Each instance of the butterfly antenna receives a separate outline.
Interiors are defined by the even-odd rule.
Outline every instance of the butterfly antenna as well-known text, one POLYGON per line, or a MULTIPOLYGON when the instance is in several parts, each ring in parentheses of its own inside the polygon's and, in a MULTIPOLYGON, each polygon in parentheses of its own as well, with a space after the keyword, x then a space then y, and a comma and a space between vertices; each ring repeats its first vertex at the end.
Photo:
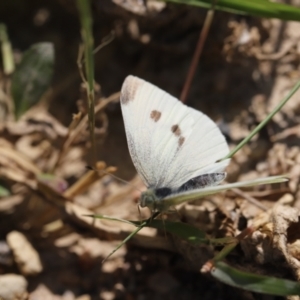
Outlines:
POLYGON ((176 213, 179 218, 181 218, 181 216, 179 212, 176 208, 176 207, 173 208, 172 206, 172 209, 168 209, 167 212, 170 213, 176 213))
POLYGON ((86 166, 86 169, 95 171, 96 172, 101 173, 101 172, 107 175, 109 175, 115 179, 128 185, 129 185, 134 188, 140 192, 143 192, 140 190, 135 186, 129 182, 111 173, 104 170, 98 170, 90 166, 86 166))
POLYGON ((167 241, 167 233, 165 223, 165 219, 164 221, 163 214, 161 217, 163 225, 165 238, 167 241))
POLYGON ((137 202, 137 207, 139 214, 139 221, 142 222, 142 217, 140 207, 138 203, 137 202))
POLYGON ((158 211, 154 212, 156 211, 151 211, 151 217, 149 219, 149 223, 153 222, 151 221, 153 220, 158 217, 158 216, 162 213, 158 211))

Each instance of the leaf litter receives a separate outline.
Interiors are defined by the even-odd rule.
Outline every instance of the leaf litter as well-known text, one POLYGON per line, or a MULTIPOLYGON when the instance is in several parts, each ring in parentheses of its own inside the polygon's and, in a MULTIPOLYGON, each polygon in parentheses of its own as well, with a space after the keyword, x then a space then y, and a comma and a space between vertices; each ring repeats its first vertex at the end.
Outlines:
MULTIPOLYGON (((162 230, 144 228, 124 247, 120 249, 108 261, 100 262, 135 228, 128 224, 106 220, 96 220, 85 216, 99 214, 130 220, 140 220, 150 216, 148 211, 138 211, 137 206, 140 191, 144 188, 140 178, 134 177, 127 186, 106 173, 111 173, 127 178, 133 177, 134 171, 129 158, 118 103, 118 93, 122 80, 127 73, 138 72, 140 76, 153 81, 176 95, 186 73, 180 68, 172 67, 172 59, 184 56, 184 63, 189 64, 191 55, 185 44, 193 45, 195 35, 185 34, 194 26, 200 29, 199 17, 204 11, 172 6, 173 10, 166 11, 167 18, 163 23, 159 18, 160 7, 156 13, 157 23, 148 22, 156 15, 141 17, 129 13, 121 7, 115 6, 118 16, 109 10, 104 12, 109 18, 117 20, 116 35, 124 45, 130 42, 142 57, 138 64, 130 59, 130 48, 121 53, 123 61, 128 57, 130 64, 122 62, 123 69, 114 74, 120 60, 116 57, 109 59, 108 70, 99 61, 95 67, 108 74, 99 76, 100 87, 96 110, 99 157, 103 162, 98 165, 97 172, 85 168, 89 165, 90 145, 84 105, 79 103, 72 121, 70 103, 76 100, 71 91, 67 97, 69 104, 58 101, 62 94, 58 81, 54 81, 53 90, 54 98, 33 107, 17 121, 12 121, 12 116, 6 116, 0 127, 0 184, 11 193, 0 198, 0 243, 8 243, 12 256, 0 251, 0 283, 8 273, 23 274, 17 278, 22 296, 37 299, 48 297, 55 299, 136 299, 140 297, 147 299, 179 296, 184 299, 198 299, 200 293, 204 299, 220 296, 225 290, 233 292, 231 299, 256 299, 253 294, 228 287, 218 287, 212 292, 213 281, 199 274, 199 269, 221 249, 216 245, 194 245, 162 230), (17 232, 23 236, 13 242, 20 246, 26 239, 28 256, 21 259, 25 261, 33 255, 42 261, 44 271, 34 276, 27 275, 20 269, 9 236, 17 232), (163 41, 158 31, 168 25, 167 35, 174 40, 172 47, 163 41), (170 26, 172 19, 181 17, 182 26, 170 26), (169 56, 169 62, 152 59, 163 54, 169 56), (1 262, 13 259, 17 266, 1 262), (157 67, 163 68, 157 79, 157 67), (183 290, 188 278, 190 287, 183 290), (164 282, 164 287, 159 287, 159 282, 164 282)), ((247 225, 256 228, 226 259, 232 266, 256 273, 298 280, 300 275, 299 208, 300 149, 298 131, 300 99, 297 94, 255 138, 235 155, 228 169, 228 182, 238 181, 274 175, 289 174, 290 183, 224 192, 201 201, 178 206, 177 212, 163 217, 169 220, 186 222, 205 232, 208 238, 237 236, 247 225)), ((188 104, 204 111, 219 123, 232 148, 254 128, 282 99, 299 77, 298 23, 274 20, 242 19, 221 13, 212 30, 212 36, 222 28, 218 40, 224 47, 220 50, 216 41, 208 41, 207 47, 214 55, 205 50, 199 67, 205 70, 196 74, 195 82, 200 82, 192 88, 188 104), (221 100, 226 94, 226 101, 221 100)), ((2 79, 0 93, 6 100, 10 96, 2 79)), ((75 83, 62 82, 68 89, 80 89, 75 83)), ((64 52, 55 54, 60 59, 64 52)))

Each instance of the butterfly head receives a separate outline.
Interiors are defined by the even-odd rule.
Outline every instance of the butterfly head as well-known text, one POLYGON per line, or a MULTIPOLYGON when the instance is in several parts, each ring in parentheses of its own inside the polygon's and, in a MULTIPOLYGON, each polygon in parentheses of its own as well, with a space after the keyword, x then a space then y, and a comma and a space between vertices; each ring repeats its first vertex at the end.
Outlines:
POLYGON ((152 211, 156 211, 157 209, 157 204, 159 200, 159 199, 156 195, 154 190, 150 189, 147 190, 141 194, 141 196, 139 204, 143 209, 143 207, 147 207, 152 211))

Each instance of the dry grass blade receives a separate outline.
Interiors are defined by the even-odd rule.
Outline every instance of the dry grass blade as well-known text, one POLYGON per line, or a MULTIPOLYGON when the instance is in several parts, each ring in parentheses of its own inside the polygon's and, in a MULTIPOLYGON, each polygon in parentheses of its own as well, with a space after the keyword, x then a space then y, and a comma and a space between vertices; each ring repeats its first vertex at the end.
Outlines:
MULTIPOLYGON (((71 127, 64 143, 61 150, 60 150, 58 158, 54 167, 54 169, 59 165, 65 156, 68 152, 71 146, 76 139, 81 133, 85 131, 85 130, 88 125, 88 116, 86 115, 80 120, 82 121, 76 121, 77 125, 75 128, 71 127)), ((118 101, 120 94, 118 91, 106 99, 102 99, 95 107, 95 115, 105 108, 105 107, 111 103, 118 101)))
POLYGON ((233 191, 233 192, 238 195, 246 199, 247 201, 260 208, 261 210, 266 211, 268 210, 268 208, 262 204, 256 199, 248 194, 239 189, 235 188, 231 190, 233 191))
POLYGON ((204 22, 203 27, 200 33, 195 51, 188 72, 182 91, 180 96, 180 100, 184 103, 188 100, 187 99, 190 89, 198 64, 207 36, 213 20, 214 12, 214 4, 212 4, 212 8, 208 11, 204 22))
POLYGON ((108 174, 112 173, 116 171, 116 167, 107 167, 106 169, 106 164, 103 162, 97 162, 96 165, 96 170, 91 170, 89 171, 64 192, 63 195, 67 198, 71 198, 75 197, 75 196, 83 193, 95 182, 108 174))

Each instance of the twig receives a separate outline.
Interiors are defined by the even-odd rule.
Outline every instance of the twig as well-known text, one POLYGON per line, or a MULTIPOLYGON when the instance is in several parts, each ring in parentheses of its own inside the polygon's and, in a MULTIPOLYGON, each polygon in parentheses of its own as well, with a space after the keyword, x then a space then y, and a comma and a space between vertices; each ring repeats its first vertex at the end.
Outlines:
MULTIPOLYGON (((54 168, 56 168, 65 156, 69 148, 80 133, 84 131, 88 122, 88 115, 85 115, 74 130, 69 134, 68 134, 61 150, 54 168)), ((118 92, 113 94, 109 97, 108 98, 103 100, 96 105, 95 110, 95 115, 100 111, 105 108, 108 104, 115 101, 119 99, 120 93, 118 92)))
POLYGON ((235 188, 231 190, 233 191, 233 192, 238 195, 246 199, 247 201, 263 210, 263 211, 267 211, 269 209, 258 201, 258 200, 244 192, 239 189, 235 188))
POLYGON ((194 53, 192 61, 189 68, 187 77, 185 82, 180 96, 180 100, 184 103, 186 102, 190 89, 191 84, 193 79, 198 65, 199 59, 201 54, 212 22, 214 14, 214 7, 215 5, 214 0, 211 7, 211 9, 207 12, 204 24, 200 33, 195 52, 194 53))
POLYGON ((63 196, 69 199, 73 199, 76 195, 83 194, 92 184, 108 174, 109 174, 116 171, 116 167, 107 167, 106 169, 106 166, 104 162, 97 162, 96 165, 97 169, 96 171, 92 170, 89 171, 82 176, 71 186, 63 193, 63 196), (102 174, 101 170, 103 170, 102 174), (99 171, 101 172, 96 172, 99 171))

